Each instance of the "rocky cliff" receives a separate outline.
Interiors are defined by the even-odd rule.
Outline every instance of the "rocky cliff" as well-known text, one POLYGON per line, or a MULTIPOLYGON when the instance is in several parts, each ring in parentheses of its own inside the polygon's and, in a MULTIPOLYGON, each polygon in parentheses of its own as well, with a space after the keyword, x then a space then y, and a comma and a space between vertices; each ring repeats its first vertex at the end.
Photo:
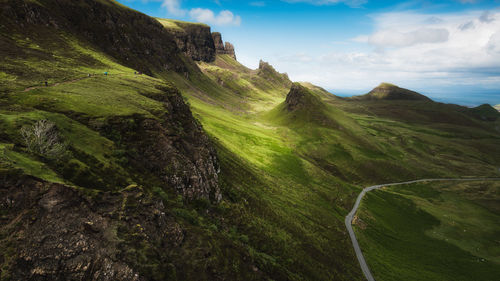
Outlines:
POLYGON ((223 43, 221 34, 218 32, 211 33, 210 27, 204 24, 186 22, 168 19, 157 19, 169 33, 173 35, 175 41, 179 49, 187 56, 196 61, 213 62, 217 54, 224 54, 229 55, 233 58, 236 59, 234 47, 230 42, 223 43))
POLYGON ((185 71, 185 67, 179 56, 179 52, 172 35, 163 28, 157 21, 150 17, 125 7, 114 1, 81 0, 77 1, 61 0, 28 1, 18 0, 6 0, 1 2, 2 8, 1 12, 3 32, 14 33, 23 33, 30 30, 40 34, 47 32, 56 33, 67 32, 78 36, 83 40, 89 42, 124 65, 128 66, 148 74, 158 71, 169 69, 181 72, 185 71))
POLYGON ((184 102, 180 93, 174 87, 164 87, 162 95, 147 95, 152 99, 162 102, 166 111, 156 119, 136 115, 129 118, 117 117, 110 117, 96 129, 109 138, 122 144, 129 153, 129 162, 136 172, 157 176, 166 188, 173 188, 187 200, 204 199, 217 203, 221 200, 221 193, 218 184, 219 165, 216 152, 210 141, 200 125, 193 117, 189 108, 184 102))
MULTIPOLYGON (((195 264, 193 254, 185 249, 186 244, 197 243, 196 238, 178 223, 173 212, 160 197, 136 186, 131 186, 119 192, 102 192, 90 194, 66 185, 49 183, 28 177, 4 178, 0 183, 0 238, 0 280, 87 280, 104 281, 187 280, 195 278, 202 280, 221 280, 205 267, 195 264), (197 272, 190 267, 203 270, 195 276, 190 276, 188 272, 197 272)), ((200 251, 198 255, 208 255, 200 251)))
POLYGON ((233 45, 227 41, 224 45, 224 43, 222 39, 222 35, 218 32, 213 32, 212 35, 213 40, 215 47, 216 53, 219 54, 228 55, 232 57, 232 58, 236 60, 235 50, 233 45))
POLYGON ((215 60, 216 50, 211 34, 211 30, 209 26, 202 24, 185 22, 167 19, 157 19, 173 37, 179 49, 187 56, 196 61, 200 61, 211 62, 215 60))

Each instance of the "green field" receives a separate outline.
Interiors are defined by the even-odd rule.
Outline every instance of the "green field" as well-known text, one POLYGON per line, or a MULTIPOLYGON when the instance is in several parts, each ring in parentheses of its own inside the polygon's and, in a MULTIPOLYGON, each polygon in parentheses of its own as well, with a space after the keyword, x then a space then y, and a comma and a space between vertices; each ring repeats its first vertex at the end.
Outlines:
POLYGON ((390 187, 368 193, 363 200, 354 223, 357 237, 368 264, 376 280, 496 280, 500 273, 500 226, 498 222, 500 218, 500 182, 451 182, 449 183, 425 183, 390 187))

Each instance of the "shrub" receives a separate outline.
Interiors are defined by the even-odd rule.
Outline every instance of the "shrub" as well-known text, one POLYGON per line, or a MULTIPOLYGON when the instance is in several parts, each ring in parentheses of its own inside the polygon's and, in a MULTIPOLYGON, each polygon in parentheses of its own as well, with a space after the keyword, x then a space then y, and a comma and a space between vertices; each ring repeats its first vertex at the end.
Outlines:
POLYGON ((66 153, 66 145, 60 141, 60 140, 56 125, 52 122, 47 120, 38 120, 34 125, 30 126, 24 126, 21 130, 21 134, 27 147, 28 151, 34 154, 40 155, 49 159, 60 160, 66 153))

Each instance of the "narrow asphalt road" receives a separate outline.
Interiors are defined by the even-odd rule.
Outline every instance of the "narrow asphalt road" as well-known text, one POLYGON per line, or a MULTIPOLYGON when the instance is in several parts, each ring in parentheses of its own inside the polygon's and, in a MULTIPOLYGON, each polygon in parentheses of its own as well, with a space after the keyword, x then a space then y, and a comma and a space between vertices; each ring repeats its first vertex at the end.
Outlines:
POLYGON ((422 182, 445 181, 489 181, 493 180, 496 181, 500 180, 500 178, 476 178, 458 179, 448 178, 446 179, 423 179, 404 182, 376 185, 364 188, 357 198, 353 208, 350 213, 346 216, 345 220, 345 224, 348 231, 359 263, 364 275, 368 281, 375 281, 375 280, 369 268, 363 255, 352 227, 352 221, 362 199, 367 192, 384 187, 391 186, 410 184, 422 182))

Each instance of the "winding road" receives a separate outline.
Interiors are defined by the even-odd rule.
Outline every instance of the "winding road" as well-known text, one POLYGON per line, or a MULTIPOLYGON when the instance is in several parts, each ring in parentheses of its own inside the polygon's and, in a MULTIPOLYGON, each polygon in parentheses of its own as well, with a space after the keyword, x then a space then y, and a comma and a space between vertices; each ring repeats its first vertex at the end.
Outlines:
POLYGON ((364 275, 368 281, 375 281, 375 280, 367 264, 359 245, 352 226, 352 221, 362 199, 367 192, 384 187, 417 183, 423 182, 446 181, 496 181, 500 180, 500 178, 462 178, 460 179, 446 178, 444 179, 423 179, 404 182, 384 184, 376 185, 364 188, 357 198, 353 208, 350 213, 346 216, 345 220, 345 224, 348 231, 359 263, 364 275))

